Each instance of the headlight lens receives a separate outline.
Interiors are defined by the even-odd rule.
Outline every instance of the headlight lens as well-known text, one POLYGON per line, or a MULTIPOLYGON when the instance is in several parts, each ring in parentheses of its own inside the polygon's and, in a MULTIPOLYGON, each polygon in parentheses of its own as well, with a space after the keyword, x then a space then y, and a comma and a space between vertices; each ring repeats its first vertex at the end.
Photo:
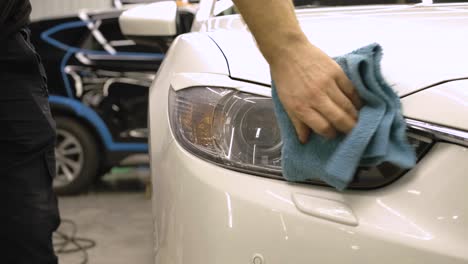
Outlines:
POLYGON ((281 165, 281 143, 280 132, 274 115, 271 106, 271 101, 267 98, 252 95, 238 92, 232 92, 220 99, 214 110, 212 130, 214 134, 214 142, 221 152, 221 157, 234 163, 250 166, 259 170, 265 169, 270 170, 278 170, 281 165))
POLYGON ((176 92, 171 89, 170 100, 170 117, 172 129, 178 140, 184 147, 192 153, 203 158, 216 162, 220 165, 235 169, 281 177, 281 141, 279 128, 276 122, 270 98, 248 94, 225 88, 197 87, 186 89, 176 92))
MULTIPOLYGON (((169 102, 171 127, 178 142, 187 150, 197 156, 227 168, 263 176, 282 179, 281 168, 281 141, 280 132, 276 119, 271 98, 240 92, 232 89, 216 87, 194 87, 176 91, 171 89, 169 102)), ((376 167, 366 168, 360 168, 349 188, 375 188, 390 183, 402 175, 406 171, 387 162, 376 167)), ((409 133, 409 139, 415 148, 419 158, 430 148, 433 141, 422 133, 417 134, 409 133)), ((319 184, 324 184, 318 181, 310 181, 310 183, 319 184)))

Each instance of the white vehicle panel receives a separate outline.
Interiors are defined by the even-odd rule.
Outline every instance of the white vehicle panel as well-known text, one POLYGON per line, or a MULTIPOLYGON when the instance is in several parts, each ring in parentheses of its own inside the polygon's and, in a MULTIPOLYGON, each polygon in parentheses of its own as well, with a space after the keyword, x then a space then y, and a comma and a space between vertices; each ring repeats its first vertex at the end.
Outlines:
POLYGON ((267 97, 271 97, 271 88, 269 87, 263 86, 256 84, 233 80, 226 75, 217 74, 199 73, 178 73, 173 76, 171 84, 171 87, 176 91, 187 88, 197 86, 206 86, 217 87, 221 86, 227 88, 229 88, 248 93, 260 95, 267 97))
POLYGON ((436 124, 455 128, 468 131, 468 79, 445 83, 425 90, 405 98, 402 101, 405 116, 411 118, 436 124))
MULTIPOLYGON (((332 188, 293 183, 260 177, 227 169, 197 157, 187 151, 173 137, 168 118, 168 94, 171 87, 177 91, 191 86, 221 86, 268 96, 270 80, 268 66, 256 47, 252 37, 238 16, 212 19, 207 29, 212 32, 186 34, 176 40, 167 55, 150 90, 149 113, 151 169, 153 188, 153 208, 155 219, 155 264, 202 264, 231 264, 247 263, 278 264, 341 263, 468 264, 468 204, 464 199, 468 185, 468 148, 450 143, 437 143, 413 169, 386 187, 367 191, 348 190, 340 193, 332 188), (242 80, 254 81, 261 84, 246 83, 242 80)), ((459 11, 439 10, 423 7, 405 15, 395 14, 396 10, 410 9, 410 6, 396 6, 394 10, 384 7, 324 9, 301 11, 299 17, 304 28, 314 42, 332 56, 343 54, 374 39, 383 45, 385 54, 382 66, 386 78, 402 96, 428 85, 448 79, 468 76, 465 65, 468 58, 466 34, 457 35, 453 32, 467 32, 468 16, 459 11), (400 22, 391 23, 382 17, 397 16, 403 16, 400 22), (439 51, 437 45, 447 46, 448 50, 439 51), (360 34, 355 26, 368 31, 360 34), (353 13, 351 18, 339 12, 353 13), (347 37, 348 41, 343 44, 341 36, 347 37), (382 14, 381 18, 373 18, 376 13, 382 14)), ((413 118, 466 129, 466 89, 452 82, 408 96, 402 100, 405 115, 413 118)), ((457 8, 455 4, 443 8, 457 8)))
POLYGON ((308 264, 314 261, 321 263, 378 263, 387 264, 400 263, 459 264, 468 262, 467 217, 468 206, 463 199, 468 183, 465 173, 468 169, 468 152, 465 148, 448 144, 438 144, 418 166, 391 186, 373 191, 348 191, 341 193, 329 188, 288 183, 231 171, 198 159, 173 142, 157 160, 153 160, 158 169, 155 173, 165 176, 153 178, 155 189, 153 201, 156 219, 156 263, 205 264, 225 263, 230 264, 249 263, 255 255, 262 255, 266 263, 273 264, 293 263, 298 264, 308 264), (294 194, 315 197, 314 207, 323 199, 322 210, 335 210, 336 206, 329 206, 329 200, 344 201, 353 210, 358 222, 356 227, 301 212, 292 198, 294 194))
MULTIPOLYGON (((148 120, 150 132, 149 138, 150 152, 150 157, 156 157, 163 155, 168 144, 172 141, 172 137, 168 123, 168 94, 173 77, 178 73, 199 71, 216 75, 228 75, 228 70, 226 61, 222 53, 213 41, 207 36, 201 33, 191 33, 180 36, 174 41, 156 75, 155 80, 150 88, 149 97, 149 120, 148 120)), ((157 174, 158 169, 152 164, 152 173, 157 174)))
MULTIPOLYGON (((466 5, 461 7, 453 6, 436 6, 432 7, 416 6, 405 6, 357 9, 351 12, 346 9, 315 9, 299 12, 298 17, 304 31, 312 43, 332 57, 345 54, 363 46, 376 42, 382 46, 384 53, 381 65, 381 69, 385 78, 401 96, 412 92, 420 88, 445 80, 463 77, 467 77, 468 45, 468 19, 466 5)), ((268 65, 260 53, 252 36, 246 29, 239 16, 236 15, 211 19, 209 25, 210 36, 217 42, 228 59, 231 76, 235 78, 270 84, 271 79, 268 65)))

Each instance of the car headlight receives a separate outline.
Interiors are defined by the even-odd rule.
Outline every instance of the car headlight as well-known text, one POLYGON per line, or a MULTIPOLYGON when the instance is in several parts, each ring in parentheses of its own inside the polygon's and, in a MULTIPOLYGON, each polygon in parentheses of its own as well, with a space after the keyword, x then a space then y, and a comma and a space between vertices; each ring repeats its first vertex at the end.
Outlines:
MULTIPOLYGON (((281 149, 282 145, 280 131, 277 123, 271 98, 242 92, 233 89, 218 87, 193 87, 175 91, 171 88, 169 102, 169 116, 172 130, 177 141, 189 152, 201 158, 229 169, 272 178, 283 179, 281 171, 281 149)), ((350 188, 375 188, 388 184, 403 175, 405 170, 389 163, 384 163, 376 167, 360 168, 355 176, 355 180, 351 183, 350 188)), ((414 147, 419 158, 426 152, 432 144, 432 139, 423 133, 410 130, 409 139, 414 147)), ((325 184, 319 181, 309 181, 315 184, 325 184)))

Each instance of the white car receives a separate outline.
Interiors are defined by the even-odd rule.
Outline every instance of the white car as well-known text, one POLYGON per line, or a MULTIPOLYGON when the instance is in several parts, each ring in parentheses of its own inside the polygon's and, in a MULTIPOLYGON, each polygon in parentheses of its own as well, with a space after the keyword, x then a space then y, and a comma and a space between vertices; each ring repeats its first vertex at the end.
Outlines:
MULTIPOLYGON (((402 99, 403 111, 408 123, 408 135, 420 159, 413 169, 406 171, 388 163, 374 168, 361 168, 347 191, 340 192, 319 182, 289 183, 281 176, 281 141, 271 99, 269 70, 252 37, 239 15, 213 16, 225 7, 215 6, 214 0, 202 0, 193 29, 197 32, 182 35, 175 40, 151 88, 149 102, 149 117, 151 168, 154 191, 153 205, 155 221, 155 264, 195 264, 246 263, 261 264, 360 263, 399 264, 406 263, 443 264, 468 263, 468 69, 468 4, 431 4, 301 9, 296 12, 303 29, 312 42, 331 56, 341 55, 374 42, 380 43, 384 51, 382 70, 385 77, 402 99)), ((154 23, 171 25, 173 19, 166 14, 164 18, 154 19, 154 23)), ((125 14, 121 22, 125 25, 125 14)))

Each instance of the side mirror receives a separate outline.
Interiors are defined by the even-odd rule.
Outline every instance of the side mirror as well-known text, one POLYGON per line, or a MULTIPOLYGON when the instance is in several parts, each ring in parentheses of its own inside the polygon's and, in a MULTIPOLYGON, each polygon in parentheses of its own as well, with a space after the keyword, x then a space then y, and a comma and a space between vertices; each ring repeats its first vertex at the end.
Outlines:
POLYGON ((120 27, 123 34, 131 39, 137 38, 166 37, 176 36, 177 32, 177 6, 175 1, 164 1, 135 7, 124 12, 122 14, 119 18, 120 27))

